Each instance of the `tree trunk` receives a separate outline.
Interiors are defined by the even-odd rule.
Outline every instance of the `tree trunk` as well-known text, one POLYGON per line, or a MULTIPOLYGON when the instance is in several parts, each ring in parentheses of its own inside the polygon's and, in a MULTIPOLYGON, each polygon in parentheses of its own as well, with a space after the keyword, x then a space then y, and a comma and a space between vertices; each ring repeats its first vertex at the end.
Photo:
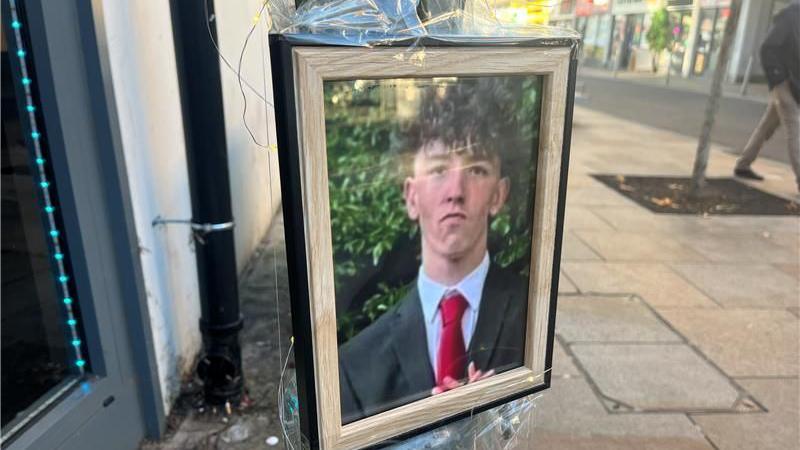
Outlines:
POLYGON ((732 0, 730 6, 730 13, 725 27, 716 67, 715 66, 710 93, 706 108, 704 121, 698 143, 694 164, 690 193, 692 195, 697 195, 704 186, 706 181, 706 172, 710 149, 710 136, 715 120, 715 116, 719 106, 719 101, 722 90, 722 83, 728 64, 730 53, 738 22, 741 5, 741 0, 732 0))

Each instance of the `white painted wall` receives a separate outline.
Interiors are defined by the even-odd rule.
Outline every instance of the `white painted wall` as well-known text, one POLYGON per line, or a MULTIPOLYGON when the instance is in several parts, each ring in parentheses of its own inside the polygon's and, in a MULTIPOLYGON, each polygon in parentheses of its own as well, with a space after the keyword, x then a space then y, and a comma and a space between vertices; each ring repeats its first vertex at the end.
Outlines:
POLYGON ((263 3, 263 0, 244 0, 235 2, 216 0, 215 7, 220 54, 232 65, 232 70, 220 59, 231 184, 233 214, 236 224, 235 233, 237 268, 241 271, 252 252, 265 234, 280 203, 280 193, 274 119, 274 114, 268 43, 265 15, 257 24, 245 48, 245 40, 263 3), (238 63, 243 48, 245 49, 241 69, 242 85, 245 93, 247 110, 243 121, 244 102, 237 75, 238 63), (247 131, 245 124, 249 127, 253 137, 247 131), (268 105, 259 96, 266 98, 268 105))
MULTIPOLYGON (((167 413, 179 392, 180 380, 191 371, 202 344, 198 326, 200 309, 195 256, 191 234, 187 226, 172 225, 153 228, 151 223, 157 216, 180 219, 192 218, 181 108, 168 0, 103 0, 103 9, 114 90, 141 258, 164 406, 167 413)), ((237 77, 221 60, 226 130, 228 145, 237 260, 237 266, 240 271, 268 229, 272 217, 280 204, 277 151, 261 148, 253 142, 242 121, 243 102, 237 77)), ((268 101, 272 101, 266 29, 262 22, 253 34, 243 59, 242 77, 258 91, 258 95, 246 89, 248 110, 246 120, 257 140, 266 145, 275 143, 273 111, 258 97, 266 92, 268 101)), ((216 22, 221 53, 236 68, 242 45, 262 1, 248 0, 244 2, 218 2, 216 22)))
POLYGON ((104 0, 103 7, 112 77, 139 245, 161 388, 166 412, 179 392, 181 376, 192 371, 194 359, 201 346, 198 322, 200 313, 195 256, 192 250, 190 229, 181 225, 153 228, 151 222, 157 216, 172 218, 191 218, 191 209, 180 101, 168 0, 135 1, 131 0, 104 0))

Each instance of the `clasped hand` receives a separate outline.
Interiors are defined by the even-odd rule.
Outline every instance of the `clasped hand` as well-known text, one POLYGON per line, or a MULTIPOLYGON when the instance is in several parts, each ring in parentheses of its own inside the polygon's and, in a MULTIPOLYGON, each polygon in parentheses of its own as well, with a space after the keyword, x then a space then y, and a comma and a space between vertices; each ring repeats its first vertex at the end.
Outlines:
POLYGON ((464 385, 465 384, 473 383, 487 378, 495 374, 494 370, 490 370, 486 372, 476 369, 474 362, 470 362, 468 369, 468 376, 466 381, 462 381, 456 380, 449 376, 445 377, 440 385, 438 385, 432 389, 432 395, 437 395, 464 385))

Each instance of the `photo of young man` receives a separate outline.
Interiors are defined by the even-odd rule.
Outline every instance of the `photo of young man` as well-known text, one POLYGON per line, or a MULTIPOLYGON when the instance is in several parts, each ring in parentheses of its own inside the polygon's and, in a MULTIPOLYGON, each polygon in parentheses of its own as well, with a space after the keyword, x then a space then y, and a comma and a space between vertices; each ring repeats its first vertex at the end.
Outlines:
POLYGON ((527 309, 527 279, 492 262, 488 244, 490 220, 503 210, 509 198, 512 180, 504 173, 504 153, 511 152, 509 135, 516 133, 503 95, 498 95, 505 84, 490 78, 428 90, 420 99, 415 120, 406 130, 406 176, 402 181, 402 195, 407 218, 418 226, 421 249, 421 263, 409 290, 396 305, 339 348, 340 386, 343 423, 348 423, 431 395, 435 395, 522 365, 524 352, 527 309))

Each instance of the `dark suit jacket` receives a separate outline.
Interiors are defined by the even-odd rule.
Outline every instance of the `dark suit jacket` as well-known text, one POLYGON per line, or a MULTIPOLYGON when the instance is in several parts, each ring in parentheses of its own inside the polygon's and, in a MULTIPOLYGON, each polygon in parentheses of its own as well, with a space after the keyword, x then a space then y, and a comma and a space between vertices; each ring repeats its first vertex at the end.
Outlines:
POLYGON ((796 0, 777 14, 767 36, 760 49, 761 60, 770 89, 787 80, 790 90, 796 102, 800 103, 800 3, 796 0))
MULTIPOLYGON (((398 305, 339 348, 340 385, 343 423, 348 423, 429 396, 435 382, 428 351, 426 332, 421 304, 415 281, 411 290, 398 305)), ((527 283, 520 277, 491 265, 484 285, 477 324, 468 348, 469 360, 474 361, 478 369, 486 371, 491 369, 500 372, 521 366, 523 362, 527 303, 527 283)))

